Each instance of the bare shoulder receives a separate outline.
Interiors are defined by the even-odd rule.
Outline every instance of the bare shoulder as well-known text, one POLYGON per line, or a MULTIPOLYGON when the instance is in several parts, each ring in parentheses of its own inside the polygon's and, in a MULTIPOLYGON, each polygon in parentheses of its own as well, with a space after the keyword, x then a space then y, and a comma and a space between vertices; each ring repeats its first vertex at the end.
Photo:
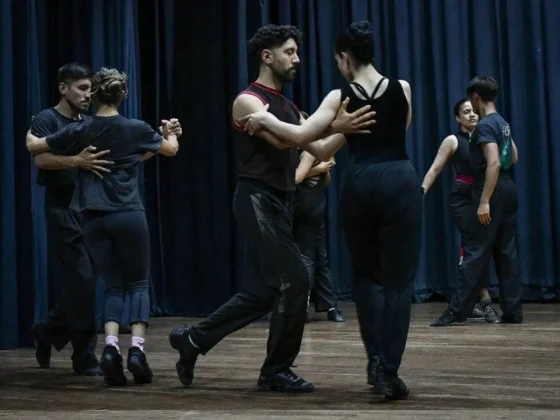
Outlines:
POLYGON ((265 103, 264 99, 257 95, 246 91, 239 94, 235 99, 232 106, 232 116, 234 120, 236 120, 254 112, 257 112, 263 109, 265 103))
POLYGON ((233 107, 254 108, 261 109, 265 104, 265 100, 256 94, 254 94, 251 92, 244 91, 239 94, 235 99, 233 103, 233 107))
POLYGON ((444 138, 442 142, 441 147, 446 148, 453 150, 456 150, 458 146, 458 141, 457 137, 453 134, 451 134, 444 138))
POLYGON ((411 91, 411 87, 408 81, 404 80, 398 80, 403 90, 407 96, 408 97, 410 97, 411 91))
POLYGON ((321 104, 321 106, 334 106, 338 109, 342 100, 341 95, 343 94, 342 93, 341 89, 334 89, 329 92, 323 100, 321 104))
POLYGON ((403 88, 404 89, 409 90, 411 89, 410 84, 409 82, 405 80, 400 80, 399 78, 399 82, 403 88))

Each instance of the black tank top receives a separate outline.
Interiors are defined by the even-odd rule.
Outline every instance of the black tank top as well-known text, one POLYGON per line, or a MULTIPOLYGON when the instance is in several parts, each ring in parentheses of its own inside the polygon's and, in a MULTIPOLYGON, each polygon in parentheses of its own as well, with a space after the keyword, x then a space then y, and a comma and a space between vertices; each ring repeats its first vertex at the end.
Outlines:
POLYGON ((470 139, 468 133, 460 131, 454 134, 456 136, 458 143, 457 149, 453 155, 451 162, 454 169, 455 175, 473 176, 473 172, 471 168, 470 159, 470 153, 469 149, 470 145, 470 139))
MULTIPOLYGON (((251 136, 241 128, 234 124, 234 136, 235 144, 239 166, 238 171, 238 177, 241 178, 258 180, 270 186, 283 192, 295 192, 295 171, 299 160, 296 148, 278 149, 257 135, 251 136)), ((299 125, 300 115, 298 108, 278 91, 255 82, 240 94, 250 94, 256 96, 265 104, 270 104, 268 110, 282 122, 299 125)))
POLYGON ((355 163, 378 163, 399 160, 408 160, 406 149, 406 124, 408 104, 405 94, 399 81, 389 79, 387 89, 377 98, 373 99, 385 78, 383 78, 377 85, 370 97, 363 87, 356 83, 352 83, 364 97, 371 98, 366 100, 357 97, 349 83, 342 90, 342 100, 349 96, 350 102, 346 110, 351 113, 364 106, 369 104, 376 113, 375 117, 376 123, 369 128, 371 134, 356 134, 346 135, 350 159, 355 163))

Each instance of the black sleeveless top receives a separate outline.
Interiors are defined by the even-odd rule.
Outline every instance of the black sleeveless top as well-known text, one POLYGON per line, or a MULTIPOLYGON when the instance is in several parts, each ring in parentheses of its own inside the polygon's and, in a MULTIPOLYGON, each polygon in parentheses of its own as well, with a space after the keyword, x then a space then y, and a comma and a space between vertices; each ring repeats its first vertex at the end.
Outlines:
MULTIPOLYGON (((278 149, 257 135, 251 136, 245 131, 234 123, 234 137, 238 163, 238 178, 253 179, 263 182, 272 187, 283 192, 295 192, 295 171, 299 160, 296 148, 278 149)), ((268 110, 282 122, 299 125, 300 115, 298 108, 279 91, 254 82, 240 94, 250 94, 259 98, 265 104, 270 104, 268 110)))
POLYGON ((470 153, 469 149, 470 145, 470 139, 468 133, 460 131, 454 134, 456 137, 458 142, 458 146, 455 152, 452 157, 451 162, 454 169, 455 175, 473 176, 473 173, 470 162, 470 153))
POLYGON ((355 163, 378 163, 399 160, 408 160, 406 149, 406 128, 408 103, 400 82, 396 80, 389 79, 387 88, 378 98, 374 98, 385 77, 376 86, 370 97, 363 87, 356 83, 352 83, 356 88, 367 100, 357 97, 349 83, 342 90, 342 100, 349 96, 350 100, 347 110, 350 113, 364 106, 369 104, 376 113, 375 117, 376 123, 368 128, 372 133, 368 134, 351 134, 346 136, 350 159, 355 163))

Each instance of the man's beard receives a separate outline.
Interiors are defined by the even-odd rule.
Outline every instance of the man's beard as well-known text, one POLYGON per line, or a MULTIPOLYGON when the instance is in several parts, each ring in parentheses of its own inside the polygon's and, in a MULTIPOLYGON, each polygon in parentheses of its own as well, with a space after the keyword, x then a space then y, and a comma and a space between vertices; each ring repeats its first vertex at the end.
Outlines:
POLYGON ((88 105, 86 108, 82 108, 77 106, 73 103, 69 101, 67 101, 68 104, 71 110, 76 113, 79 114, 86 112, 89 110, 89 104, 90 106, 89 102, 88 105))
POLYGON ((294 81, 296 76, 296 67, 292 67, 291 69, 283 71, 279 71, 277 70, 273 67, 271 67, 272 70, 275 76, 276 77, 283 83, 290 83, 294 81))

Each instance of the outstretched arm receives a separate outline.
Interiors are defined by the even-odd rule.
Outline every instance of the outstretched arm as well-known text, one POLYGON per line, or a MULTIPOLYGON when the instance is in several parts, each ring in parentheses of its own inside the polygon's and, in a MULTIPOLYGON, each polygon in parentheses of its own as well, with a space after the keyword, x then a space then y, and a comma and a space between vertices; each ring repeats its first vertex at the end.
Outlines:
POLYGON ((437 154, 429 170, 426 174, 423 181, 422 186, 424 193, 427 193, 435 181, 439 176, 447 163, 456 151, 458 146, 457 138, 452 134, 444 139, 440 146, 437 154))
MULTIPOLYGON (((106 155, 111 151, 107 150, 96 152, 96 147, 88 146, 78 153, 70 156, 60 155, 56 155, 50 152, 35 153, 34 162, 37 167, 44 170, 63 170, 73 168, 82 168, 90 171, 102 178, 101 172, 111 172, 107 167, 113 164, 113 162, 102 159, 102 156, 106 155)), ((32 118, 30 130, 32 134, 39 138, 45 137, 59 130, 57 124, 51 114, 43 114, 36 117, 32 118)), ((26 143, 30 141, 26 138, 26 143)))
POLYGON ((162 120, 162 125, 159 129, 161 134, 152 129, 147 123, 143 122, 142 127, 143 132, 138 134, 138 145, 141 151, 146 151, 142 157, 143 162, 156 154, 158 154, 168 157, 173 157, 178 153, 179 147, 178 137, 182 134, 182 129, 177 119, 172 119, 170 120, 162 120))
POLYGON ((67 126, 58 132, 42 137, 38 137, 32 133, 31 128, 26 135, 26 146, 29 152, 35 155, 46 152, 53 152, 54 154, 65 155, 70 155, 77 154, 83 147, 79 148, 85 125, 84 123, 74 123, 67 126))
MULTIPOLYGON (((259 97, 246 93, 241 93, 235 100, 232 107, 232 119, 235 130, 244 131, 243 126, 238 124, 237 121, 252 114, 262 112, 266 113, 270 104, 264 104, 259 97)), ((293 141, 281 139, 266 130, 261 130, 257 135, 278 149, 283 149, 293 147, 298 145, 293 141)), ((249 134, 254 135, 254 132, 249 134)))
POLYGON ((265 128, 274 135, 286 141, 293 142, 302 147, 319 138, 329 129, 335 133, 368 133, 365 129, 376 122, 372 119, 376 112, 369 112, 371 107, 368 105, 350 114, 345 111, 349 101, 348 97, 341 105, 341 90, 333 90, 325 98, 317 110, 301 125, 294 125, 280 121, 273 115, 265 111, 256 112, 236 120, 238 124, 251 134, 257 133, 265 128))

